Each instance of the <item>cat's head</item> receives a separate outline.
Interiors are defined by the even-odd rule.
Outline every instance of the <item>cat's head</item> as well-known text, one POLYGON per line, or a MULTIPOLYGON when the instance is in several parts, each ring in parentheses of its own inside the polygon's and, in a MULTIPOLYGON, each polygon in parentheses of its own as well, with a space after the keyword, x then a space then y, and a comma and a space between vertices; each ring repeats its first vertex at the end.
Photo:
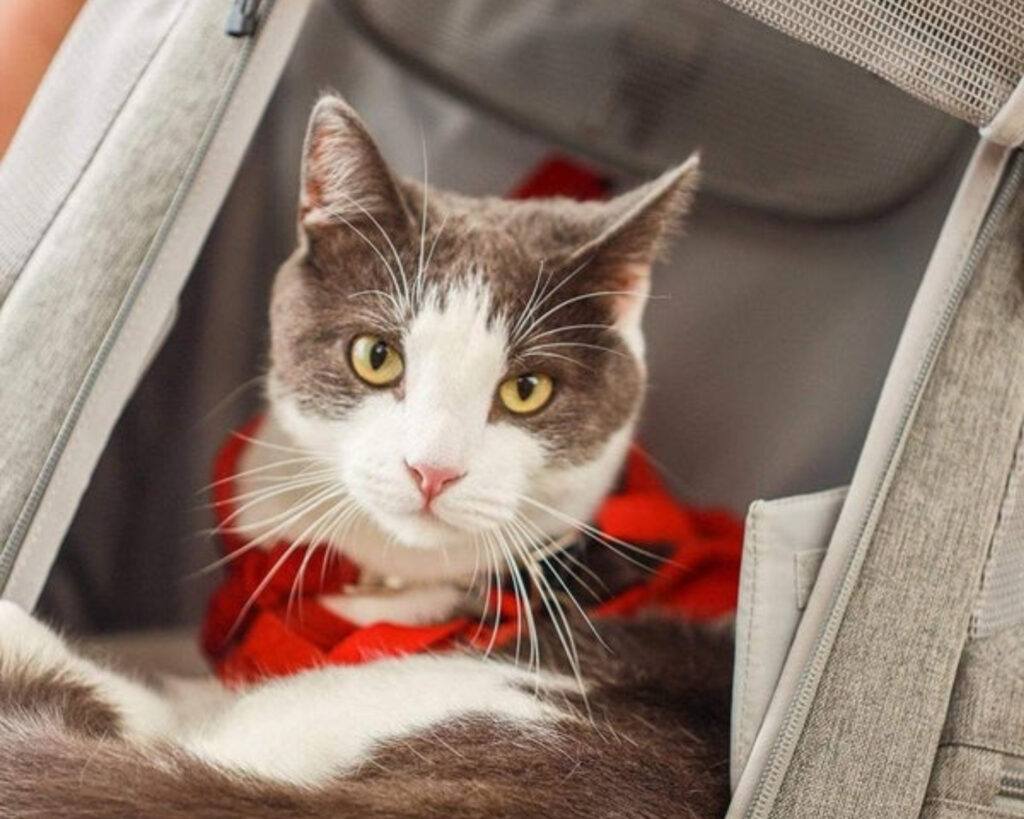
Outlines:
MULTIPOLYGON (((367 526, 389 550, 382 569, 402 574, 403 554, 422 578, 426 558, 438 575, 473 572, 481 549, 516 551, 571 529, 573 520, 586 521, 612 486, 631 439, 644 394, 645 372, 641 318, 648 295, 650 268, 664 238, 688 206, 697 178, 696 158, 611 201, 581 203, 563 199, 512 201, 463 197, 393 177, 356 113, 336 97, 326 97, 315 106, 306 140, 300 207, 300 246, 279 271, 271 303, 272 363, 268 389, 274 416, 299 446, 329 458, 342 489, 355 501, 367 526)), ((362 562, 377 563, 363 548, 362 562)))

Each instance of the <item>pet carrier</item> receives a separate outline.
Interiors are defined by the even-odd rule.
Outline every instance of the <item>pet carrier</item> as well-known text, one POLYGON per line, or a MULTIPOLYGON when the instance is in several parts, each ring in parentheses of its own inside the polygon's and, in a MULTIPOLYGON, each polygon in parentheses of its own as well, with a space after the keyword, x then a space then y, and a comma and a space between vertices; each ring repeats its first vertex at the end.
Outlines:
MULTIPOLYGON (((749 508, 737 619, 732 731, 733 817, 1006 817, 1024 814, 1024 507, 1024 195, 1024 0, 798 0, 488 1, 89 0, 53 62, 0 167, 0 583, 3 596, 88 630, 178 625, 200 611, 206 586, 178 581, 210 557, 193 538, 205 514, 191 510, 218 441, 259 401, 254 389, 219 400, 260 370, 267 283, 292 240, 299 145, 310 103, 322 87, 336 86, 363 112, 398 170, 420 176, 421 137, 429 148, 431 181, 471 193, 506 191, 555 149, 592 164, 616 184, 652 173, 702 146, 707 180, 690 231, 658 275, 648 326, 652 387, 642 436, 688 498, 749 508)), ((181 643, 168 637, 148 647, 165 666, 181 643)))

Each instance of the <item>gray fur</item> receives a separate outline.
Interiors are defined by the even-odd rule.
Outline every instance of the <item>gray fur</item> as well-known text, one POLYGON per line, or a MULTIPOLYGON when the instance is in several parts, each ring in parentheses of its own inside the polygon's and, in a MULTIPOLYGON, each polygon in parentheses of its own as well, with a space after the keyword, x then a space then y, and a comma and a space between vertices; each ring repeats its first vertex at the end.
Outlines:
MULTIPOLYGON (((721 817, 727 803, 728 722, 731 645, 723 630, 702 631, 673 620, 597 621, 606 649, 584 630, 579 631, 581 658, 593 685, 589 698, 590 719, 560 723, 553 738, 485 720, 445 725, 412 740, 385 746, 355 774, 315 790, 265 782, 218 770, 169 746, 139 746, 116 738, 67 731, 62 717, 22 688, 23 701, 7 702, 0 714, 0 818, 67 817, 178 819, 232 819, 244 817, 357 817, 369 819, 499 819, 503 817, 721 817)), ((544 631, 549 657, 558 657, 552 632, 544 631)))
POLYGON ((272 368, 276 387, 292 396, 306 412, 329 418, 343 417, 371 389, 353 375, 344 360, 348 345, 357 333, 372 331, 399 347, 402 328, 416 310, 418 293, 432 285, 443 291, 473 275, 483 278, 492 298, 492 312, 516 322, 530 298, 540 273, 548 292, 558 292, 544 307, 567 303, 534 327, 537 334, 574 325, 584 326, 559 334, 557 353, 528 354, 526 342, 512 348, 508 376, 539 369, 554 377, 559 387, 551 403, 535 416, 512 416, 495 403, 491 421, 523 425, 545 439, 554 460, 576 464, 590 459, 611 434, 622 427, 638 410, 644 393, 644 372, 616 332, 599 328, 612 325, 626 295, 588 297, 592 293, 633 291, 638 269, 648 268, 690 204, 697 178, 695 158, 657 179, 611 201, 582 203, 562 198, 519 201, 469 197, 431 188, 426 197, 419 183, 394 179, 357 115, 339 99, 328 96, 316 106, 306 141, 299 250, 279 270, 271 305, 272 368), (430 251, 418 288, 421 248, 430 251), (409 304, 394 305, 408 288, 409 304))

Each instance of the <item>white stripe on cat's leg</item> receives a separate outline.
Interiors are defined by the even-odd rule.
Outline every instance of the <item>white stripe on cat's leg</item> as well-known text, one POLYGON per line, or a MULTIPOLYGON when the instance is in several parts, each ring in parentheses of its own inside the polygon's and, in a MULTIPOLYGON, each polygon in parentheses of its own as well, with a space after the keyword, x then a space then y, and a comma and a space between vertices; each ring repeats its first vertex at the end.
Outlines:
POLYGON ((371 759, 375 749, 387 743, 411 737, 437 726, 472 717, 497 720, 527 732, 553 732, 555 722, 574 717, 544 700, 544 691, 567 692, 577 690, 573 679, 551 674, 537 675, 504 662, 484 661, 475 656, 431 656, 419 655, 352 666, 329 667, 271 681, 243 692, 218 717, 203 724, 185 742, 186 747, 209 762, 272 779, 314 787, 371 759))

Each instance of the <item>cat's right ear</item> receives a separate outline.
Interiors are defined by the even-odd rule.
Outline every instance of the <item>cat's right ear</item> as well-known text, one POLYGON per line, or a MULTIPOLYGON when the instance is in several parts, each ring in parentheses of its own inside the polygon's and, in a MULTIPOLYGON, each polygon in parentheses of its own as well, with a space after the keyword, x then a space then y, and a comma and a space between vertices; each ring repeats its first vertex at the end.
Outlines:
POLYGON ((376 231, 378 226, 390 235, 410 222, 408 210, 388 167, 362 121, 351 107, 336 95, 326 95, 318 101, 311 116, 304 147, 299 213, 301 227, 308 233, 316 233, 333 226, 376 231))

